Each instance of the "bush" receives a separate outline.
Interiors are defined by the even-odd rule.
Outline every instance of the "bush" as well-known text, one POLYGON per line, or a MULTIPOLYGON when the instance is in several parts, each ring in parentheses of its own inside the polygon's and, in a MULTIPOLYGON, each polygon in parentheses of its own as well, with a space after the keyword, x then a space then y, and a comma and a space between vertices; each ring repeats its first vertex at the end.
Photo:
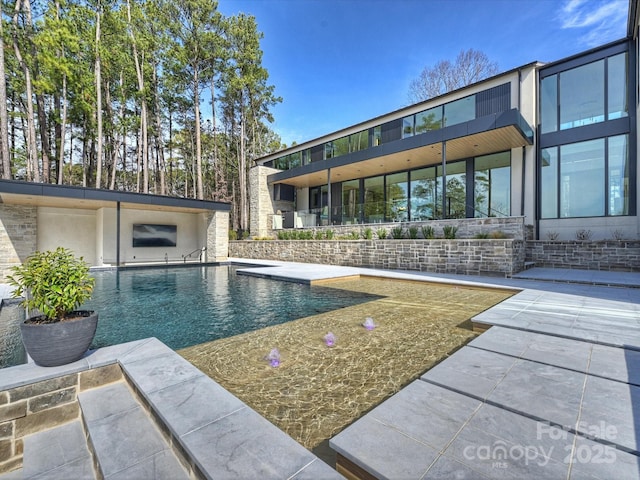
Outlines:
POLYGON ((325 237, 327 240, 331 240, 334 238, 334 234, 333 230, 329 229, 328 228, 325 232, 325 237))
POLYGON ((367 240, 372 240, 373 236, 373 232, 371 228, 370 227, 366 227, 363 232, 363 238, 367 240))
POLYGON ((587 241, 591 239, 593 234, 590 230, 587 230, 581 229, 577 231, 576 232, 576 239, 582 241, 587 241))
POLYGON ((237 232, 234 230, 229 230, 228 235, 230 241, 234 241, 237 240, 237 232))
POLYGON ((387 230, 383 228, 381 228, 377 230, 377 235, 379 239, 386 239, 387 237, 387 230))
POLYGON ((455 239, 456 237, 457 232, 458 228, 457 226, 447 225, 443 227, 443 232, 445 240, 446 239, 455 239))
POLYGON ((504 232, 500 230, 495 230, 497 231, 493 231, 489 234, 489 238, 496 239, 504 239, 508 238, 508 237, 505 232, 504 232))
POLYGON ((475 240, 476 239, 488 239, 489 237, 489 233, 487 232, 480 232, 474 235, 475 240))
POLYGON ((421 229, 422 235, 424 239, 434 239, 435 237, 435 232, 433 227, 431 226, 423 226, 421 229))
POLYGON ((27 258, 24 264, 10 268, 13 274, 7 277, 9 284, 16 288, 12 294, 14 298, 25 297, 21 305, 29 310, 37 310, 45 317, 47 322, 59 322, 68 314, 91 298, 95 280, 89 274, 89 267, 82 258, 75 258, 71 251, 59 246, 55 251, 36 252, 27 258))
POLYGON ((321 230, 319 230, 315 232, 315 240, 322 240, 326 237, 324 237, 324 232, 321 230))
POLYGON ((393 239, 400 239, 404 238, 404 229, 401 227, 393 227, 391 230, 391 234, 393 239))
POLYGON ((417 239, 418 233, 418 227, 416 226, 410 226, 408 230, 410 240, 411 239, 417 239))

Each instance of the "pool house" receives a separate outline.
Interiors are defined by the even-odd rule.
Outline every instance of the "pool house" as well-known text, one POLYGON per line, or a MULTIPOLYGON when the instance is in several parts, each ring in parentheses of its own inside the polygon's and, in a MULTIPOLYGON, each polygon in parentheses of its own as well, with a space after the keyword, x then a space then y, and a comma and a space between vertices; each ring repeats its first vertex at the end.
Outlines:
POLYGON ((11 266, 20 263, 33 252, 65 247, 82 257, 92 266, 118 266, 151 263, 224 262, 228 256, 228 221, 230 207, 227 203, 57 185, 0 180, 0 277, 4 278, 11 266))

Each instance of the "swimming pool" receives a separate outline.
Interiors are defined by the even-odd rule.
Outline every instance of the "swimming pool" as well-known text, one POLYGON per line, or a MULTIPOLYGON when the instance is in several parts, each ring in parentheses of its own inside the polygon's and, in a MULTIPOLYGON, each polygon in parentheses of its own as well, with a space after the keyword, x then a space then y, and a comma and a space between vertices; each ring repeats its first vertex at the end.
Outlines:
MULTIPOLYGON (((97 281, 92 299, 82 307, 99 311, 99 322, 92 349, 154 336, 174 350, 218 339, 365 302, 375 299, 375 295, 273 280, 237 274, 235 266, 223 265, 113 270, 91 272, 97 281)), ((4 332, 0 341, 0 357, 11 357, 11 361, 0 358, 0 367, 20 363, 21 355, 14 350, 21 347, 17 325, 12 331, 4 332)))

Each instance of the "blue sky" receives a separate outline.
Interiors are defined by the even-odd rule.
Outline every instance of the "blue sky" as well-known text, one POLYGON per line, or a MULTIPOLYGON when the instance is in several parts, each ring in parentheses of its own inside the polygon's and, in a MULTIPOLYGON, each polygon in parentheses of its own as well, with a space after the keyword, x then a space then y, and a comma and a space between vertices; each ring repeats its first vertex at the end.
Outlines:
POLYGON ((219 11, 228 16, 242 12, 254 16, 262 34, 263 65, 268 71, 276 93, 283 101, 272 109, 276 121, 271 126, 288 146, 293 142, 301 143, 408 105, 409 82, 418 76, 422 69, 441 60, 454 60, 459 52, 471 48, 482 51, 504 71, 535 61, 550 62, 626 36, 628 0, 219 0, 219 11))

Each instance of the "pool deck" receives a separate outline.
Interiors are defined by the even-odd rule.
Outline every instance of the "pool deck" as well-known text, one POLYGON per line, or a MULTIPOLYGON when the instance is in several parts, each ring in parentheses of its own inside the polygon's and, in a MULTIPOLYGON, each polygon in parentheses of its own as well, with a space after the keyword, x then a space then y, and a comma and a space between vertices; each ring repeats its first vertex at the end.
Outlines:
MULTIPOLYGON (((473 322, 493 327, 334 437, 329 444, 338 453, 338 470, 364 478, 640 478, 640 273, 604 272, 532 268, 510 279, 379 270, 310 264, 231 259, 232 263, 248 265, 240 273, 296 282, 311 283, 359 275, 522 290, 509 299, 475 317, 473 322)), ((340 475, 157 340, 149 339, 94 351, 75 364, 47 369, 30 364, 0 370, 0 391, 76 371, 117 363, 144 405, 169 433, 169 443, 177 443, 192 463, 196 473, 206 478, 340 478, 340 475)), ((167 475, 174 479, 183 467, 170 458, 168 448, 159 444, 152 453, 142 453, 141 459, 129 458, 129 473, 141 478, 157 478, 160 464, 167 465, 167 475)), ((103 425, 107 418, 120 419, 112 428, 124 428, 120 415, 104 409, 113 403, 113 393, 79 399, 88 406, 84 425, 103 425)), ((63 465, 44 467, 35 475, 26 467, 0 478, 62 478, 63 465)), ((107 468, 123 447, 116 442, 102 457, 107 468)), ((126 477, 126 470, 115 468, 103 478, 126 477)), ((79 436, 71 427, 63 432, 69 439, 79 436)), ((25 441, 25 464, 29 443, 25 441)), ((135 409, 125 405, 123 411, 135 409)))

